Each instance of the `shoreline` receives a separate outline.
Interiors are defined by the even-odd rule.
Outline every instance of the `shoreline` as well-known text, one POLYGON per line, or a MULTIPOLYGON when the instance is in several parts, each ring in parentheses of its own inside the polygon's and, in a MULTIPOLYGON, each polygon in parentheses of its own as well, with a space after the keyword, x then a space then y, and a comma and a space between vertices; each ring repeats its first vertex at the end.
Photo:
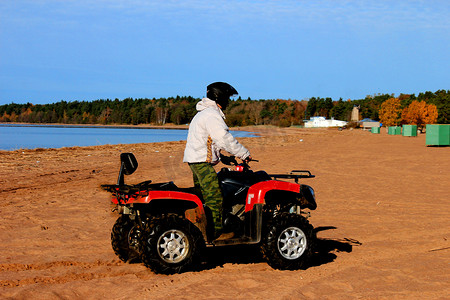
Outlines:
MULTIPOLYGON (((133 129, 164 130, 180 130, 183 132, 187 132, 189 125, 176 125, 170 124, 162 126, 132 125, 115 125, 81 124, 47 124, 25 123, 4 123, 0 123, 0 128, 55 128, 80 129, 133 129)), ((49 148, 41 142, 39 146, 32 146, 33 143, 24 144, 21 148, 21 143, 17 143, 16 147, 8 147, 8 143, 5 149, 0 149, 1 152, 20 151, 30 150, 31 151, 39 149, 52 149, 56 150, 66 148, 77 148, 94 147, 112 145, 121 145, 146 144, 160 143, 178 141, 186 141, 185 137, 180 137, 180 139, 161 141, 148 141, 150 142, 117 140, 118 135, 113 139, 101 144, 89 143, 84 143, 92 145, 60 145, 54 146, 50 144, 49 148)), ((248 127, 244 128, 240 127, 232 127, 229 131, 237 131, 246 132, 248 136, 245 137, 260 137, 261 135, 256 128, 252 128, 248 127)), ((154 136, 165 136, 165 133, 160 133, 154 136)), ((184 135, 184 133, 180 133, 177 135, 184 135)), ((99 139, 101 136, 100 132, 99 139)), ((168 132, 169 137, 171 136, 168 132)), ((242 137, 236 137, 239 138, 244 138, 242 137)))

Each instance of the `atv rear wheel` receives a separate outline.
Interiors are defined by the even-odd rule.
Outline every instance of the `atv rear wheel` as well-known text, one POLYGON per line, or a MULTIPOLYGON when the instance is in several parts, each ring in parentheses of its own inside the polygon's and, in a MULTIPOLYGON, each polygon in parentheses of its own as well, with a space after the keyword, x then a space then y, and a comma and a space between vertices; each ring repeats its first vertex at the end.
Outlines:
POLYGON ((283 213, 268 222, 267 230, 261 244, 261 251, 264 258, 270 266, 276 269, 281 269, 294 270, 303 267, 311 256, 313 247, 315 240, 315 236, 313 228, 305 218, 299 215, 290 213, 283 213))
POLYGON ((111 241, 112 247, 115 253, 121 260, 125 262, 140 258, 139 256, 140 230, 136 227, 134 222, 127 216, 121 215, 116 221, 112 229, 111 234, 111 241))
POLYGON ((198 260, 205 245, 203 237, 199 229, 192 223, 183 217, 175 214, 169 214, 154 218, 147 224, 144 232, 141 253, 142 260, 146 266, 156 273, 169 274, 180 273, 188 269, 198 260))

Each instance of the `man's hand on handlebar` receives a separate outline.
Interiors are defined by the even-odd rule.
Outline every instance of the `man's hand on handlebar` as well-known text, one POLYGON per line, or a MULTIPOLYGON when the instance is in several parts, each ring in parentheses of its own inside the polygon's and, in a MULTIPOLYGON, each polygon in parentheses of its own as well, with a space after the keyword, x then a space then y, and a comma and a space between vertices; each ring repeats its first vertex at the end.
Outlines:
MULTIPOLYGON (((228 165, 239 165, 239 163, 237 161, 235 156, 226 156, 222 154, 220 154, 220 160, 223 164, 228 165)), ((247 164, 251 161, 256 161, 258 160, 254 160, 251 156, 246 157, 248 158, 242 159, 243 164, 247 164)))
POLYGON ((220 160, 223 164, 228 165, 236 165, 238 164, 236 160, 235 156, 226 156, 222 154, 220 154, 220 160))

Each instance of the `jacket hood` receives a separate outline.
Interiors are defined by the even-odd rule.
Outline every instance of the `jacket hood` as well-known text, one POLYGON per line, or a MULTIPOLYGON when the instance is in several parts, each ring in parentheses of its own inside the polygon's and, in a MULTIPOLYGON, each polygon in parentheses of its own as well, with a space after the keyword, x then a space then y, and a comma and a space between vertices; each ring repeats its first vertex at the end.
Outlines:
POLYGON ((204 110, 208 108, 212 108, 218 111, 220 111, 219 112, 223 119, 225 119, 225 116, 221 109, 218 107, 216 102, 208 98, 204 98, 196 104, 196 108, 199 112, 204 110))

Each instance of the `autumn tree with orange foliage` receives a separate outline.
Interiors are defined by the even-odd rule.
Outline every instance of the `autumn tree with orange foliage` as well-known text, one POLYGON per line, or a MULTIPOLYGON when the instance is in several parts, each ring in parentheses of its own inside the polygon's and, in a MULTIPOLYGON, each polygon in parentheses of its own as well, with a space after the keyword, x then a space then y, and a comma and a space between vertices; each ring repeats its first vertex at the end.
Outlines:
POLYGON ((380 122, 385 126, 395 126, 400 124, 401 120, 401 112, 402 112, 400 100, 397 98, 391 98, 382 103, 380 108, 379 113, 380 122))
POLYGON ((428 104, 424 101, 420 101, 414 100, 409 106, 404 108, 402 112, 402 123, 407 124, 417 125, 420 130, 422 130, 425 124, 432 124, 436 123, 438 117, 438 113, 437 108, 434 104, 428 104))

